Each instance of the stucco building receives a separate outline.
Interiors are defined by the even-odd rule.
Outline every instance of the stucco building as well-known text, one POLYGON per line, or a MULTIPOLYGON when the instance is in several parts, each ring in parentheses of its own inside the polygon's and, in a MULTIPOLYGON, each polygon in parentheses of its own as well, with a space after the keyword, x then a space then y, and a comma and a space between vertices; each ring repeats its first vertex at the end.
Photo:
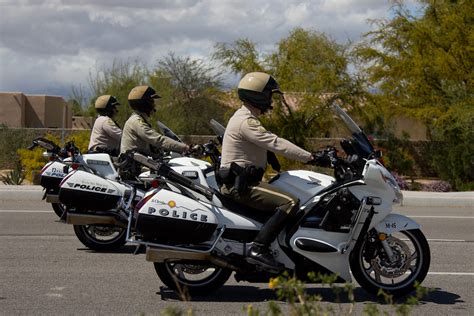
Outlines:
POLYGON ((71 107, 61 96, 35 95, 27 95, 20 92, 0 92, 0 123, 9 127, 46 128, 72 128, 72 112, 71 107))

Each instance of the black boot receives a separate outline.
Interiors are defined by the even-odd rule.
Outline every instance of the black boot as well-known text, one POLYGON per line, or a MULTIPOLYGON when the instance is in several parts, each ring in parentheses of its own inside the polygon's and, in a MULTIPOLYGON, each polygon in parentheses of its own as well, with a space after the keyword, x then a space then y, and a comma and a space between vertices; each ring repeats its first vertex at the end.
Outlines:
POLYGON ((276 238, 278 234, 285 225, 285 221, 289 215, 279 209, 278 209, 274 215, 264 224, 255 239, 254 244, 250 249, 247 259, 247 262, 259 265, 267 269, 276 270, 281 270, 284 266, 276 261, 269 247, 269 246, 276 238))

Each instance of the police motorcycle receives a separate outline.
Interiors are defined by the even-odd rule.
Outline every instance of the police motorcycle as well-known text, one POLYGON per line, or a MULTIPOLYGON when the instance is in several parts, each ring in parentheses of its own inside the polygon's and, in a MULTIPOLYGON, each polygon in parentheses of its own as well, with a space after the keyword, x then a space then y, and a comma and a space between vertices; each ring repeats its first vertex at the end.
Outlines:
MULTIPOLYGON (((47 158, 48 162, 42 167, 40 174, 40 184, 45 191, 42 199, 51 204, 54 212, 60 219, 64 213, 64 209, 58 198, 59 189, 59 185, 62 179, 64 178, 71 168, 78 168, 79 164, 75 158, 80 154, 79 149, 75 146, 74 141, 67 142, 62 149, 53 142, 47 139, 40 137, 34 139, 28 149, 32 150, 38 147, 44 148, 43 157, 47 158)), ((82 168, 92 172, 90 168, 87 164, 83 163, 82 168)))
MULTIPOLYGON (((110 179, 99 174, 82 170, 75 170, 65 176, 61 182, 58 199, 65 207, 65 220, 67 224, 72 224, 77 237, 87 247, 96 250, 114 250, 120 248, 126 243, 125 236, 129 212, 142 197, 146 191, 159 185, 160 176, 153 172, 147 171, 142 173, 135 179, 122 180, 118 178, 110 179)), ((172 158, 168 156, 152 157, 170 166, 176 172, 191 180, 208 187, 217 188, 213 164, 190 156, 172 158)), ((212 140, 203 145, 196 145, 191 155, 210 158, 212 162, 220 161, 220 154, 217 148, 217 144, 212 140)), ((130 155, 124 155, 124 161, 120 162, 122 166, 131 165, 129 160, 133 160, 130 155)), ((165 135, 171 135, 170 129, 165 135)), ((178 137, 173 133, 174 137, 178 137)))
POLYGON ((334 177, 306 170, 295 170, 283 172, 271 179, 270 184, 292 193, 300 199, 300 209, 296 216, 290 221, 271 246, 275 259, 285 267, 281 271, 269 270, 247 262, 246 257, 251 244, 265 220, 260 213, 228 199, 217 190, 194 182, 174 171, 168 166, 138 154, 134 154, 134 159, 161 175, 167 185, 150 190, 129 214, 127 238, 129 242, 146 247, 146 260, 153 262, 157 275, 166 286, 180 293, 185 287, 190 294, 206 294, 222 286, 234 271, 236 281, 267 282, 269 278, 285 271, 307 281, 308 272, 336 273, 340 282, 350 282, 353 278, 367 291, 376 295, 379 289, 396 296, 405 295, 413 290, 416 283, 421 283, 427 274, 430 264, 430 249, 418 223, 403 215, 392 213, 392 205, 401 202, 403 197, 399 187, 391 174, 379 161, 380 154, 375 150, 364 133, 338 105, 334 104, 332 108, 351 133, 351 138, 343 140, 339 143, 347 156, 341 157, 333 146, 315 154, 318 165, 330 165, 334 170, 334 177))
MULTIPOLYGON (((120 177, 117 170, 118 165, 111 156, 105 153, 101 153, 81 154, 79 149, 75 146, 74 141, 69 141, 61 148, 53 142, 41 137, 34 139, 28 149, 32 150, 38 147, 45 148, 43 155, 49 160, 41 170, 40 175, 40 185, 44 188, 45 192, 43 198, 47 203, 51 203, 53 210, 58 217, 62 219, 65 214, 64 206, 59 200, 59 185, 62 179, 71 171, 77 169, 82 169, 89 172, 114 181, 120 177)), ((200 160, 187 158, 183 159, 179 159, 180 155, 175 153, 170 153, 167 158, 172 160, 171 163, 175 166, 190 164, 198 165, 205 170, 210 165, 200 160)), ((169 128, 164 123, 157 121, 158 126, 164 135, 181 142, 181 139, 169 128)), ((210 124, 217 133, 223 133, 224 128, 218 122, 213 120, 210 124)), ((140 181, 144 182, 149 181, 149 173, 144 173, 139 176, 140 181)), ((214 180, 212 185, 217 186, 214 180)), ((219 134, 216 134, 219 140, 219 134)))

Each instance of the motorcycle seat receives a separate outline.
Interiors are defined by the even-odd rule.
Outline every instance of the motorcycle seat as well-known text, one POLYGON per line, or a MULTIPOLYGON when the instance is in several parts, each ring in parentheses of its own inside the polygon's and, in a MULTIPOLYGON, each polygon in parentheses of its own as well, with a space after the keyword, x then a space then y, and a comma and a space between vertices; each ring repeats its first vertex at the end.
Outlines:
POLYGON ((246 205, 240 203, 236 201, 231 198, 224 195, 217 190, 213 189, 213 193, 218 197, 224 207, 230 211, 238 214, 255 220, 261 223, 265 222, 271 217, 272 213, 265 212, 256 208, 253 208, 246 205))

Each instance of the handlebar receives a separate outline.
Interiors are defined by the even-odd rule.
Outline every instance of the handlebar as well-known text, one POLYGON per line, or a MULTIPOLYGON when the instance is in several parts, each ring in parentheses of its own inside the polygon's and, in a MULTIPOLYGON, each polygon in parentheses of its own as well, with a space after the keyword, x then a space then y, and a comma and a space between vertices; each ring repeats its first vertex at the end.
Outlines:
POLYGON ((213 193, 210 189, 200 184, 194 182, 190 179, 178 173, 173 170, 168 166, 166 164, 155 161, 143 155, 138 153, 133 153, 133 159, 143 165, 149 168, 158 172, 158 174, 187 188, 197 192, 203 195, 210 200, 212 199, 213 193))

